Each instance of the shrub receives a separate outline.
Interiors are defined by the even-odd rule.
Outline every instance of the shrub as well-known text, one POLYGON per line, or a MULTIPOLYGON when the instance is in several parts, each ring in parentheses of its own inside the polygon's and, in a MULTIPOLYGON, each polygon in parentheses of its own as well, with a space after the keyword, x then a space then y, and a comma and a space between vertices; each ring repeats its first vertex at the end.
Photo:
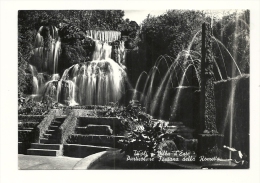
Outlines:
POLYGON ((20 106, 18 110, 18 114, 21 115, 44 115, 48 113, 50 109, 55 107, 56 104, 55 104, 51 102, 47 103, 48 102, 37 102, 32 99, 28 98, 23 100, 19 99, 19 106, 20 106))
POLYGON ((158 152, 160 143, 164 140, 164 137, 166 133, 166 127, 165 123, 153 119, 150 115, 146 114, 141 106, 138 101, 131 101, 127 107, 118 106, 118 104, 114 104, 106 109, 107 111, 104 116, 115 117, 119 117, 124 127, 128 132, 126 138, 119 141, 123 146, 123 150, 126 155, 133 155, 135 150, 146 151, 149 157, 157 157, 158 152))
POLYGON ((163 123, 157 122, 150 120, 146 120, 148 121, 140 121, 140 125, 136 125, 136 128, 131 130, 128 134, 127 139, 120 140, 126 147, 124 150, 127 155, 133 155, 134 151, 135 150, 139 150, 147 152, 148 156, 148 157, 152 157, 157 158, 160 143, 164 141, 164 137, 166 132, 165 126, 163 123))
POLYGON ((22 122, 18 123, 18 128, 23 129, 30 128, 34 128, 40 123, 38 122, 22 122))

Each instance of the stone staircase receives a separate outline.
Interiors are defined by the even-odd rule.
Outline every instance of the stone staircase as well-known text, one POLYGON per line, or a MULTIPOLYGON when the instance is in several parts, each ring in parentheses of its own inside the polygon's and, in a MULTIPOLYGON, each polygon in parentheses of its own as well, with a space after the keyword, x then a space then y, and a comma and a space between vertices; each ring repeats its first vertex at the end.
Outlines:
POLYGON ((119 146, 118 141, 125 137, 119 134, 119 129, 121 124, 120 120, 116 118, 82 117, 78 117, 76 126, 74 131, 69 137, 66 144, 60 144, 60 138, 58 132, 59 128, 65 120, 67 118, 63 116, 61 117, 56 117, 51 123, 48 129, 44 135, 39 139, 39 143, 32 143, 31 148, 27 150, 27 155, 50 156, 61 156, 78 157, 82 158, 92 154, 112 148, 116 148, 119 146))
MULTIPOLYGON (((108 117, 96 117, 91 115, 87 115, 77 114, 77 117, 73 127, 65 143, 61 144, 61 139, 59 132, 59 128, 63 123, 68 116, 59 116, 54 119, 50 124, 48 129, 43 136, 39 138, 39 143, 31 143, 30 149, 27 148, 27 155, 50 156, 67 156, 72 157, 83 158, 89 155, 112 148, 121 148, 119 140, 124 138, 124 137, 121 131, 121 125, 120 119, 116 118, 108 117)), ((177 146, 184 150, 187 149, 195 150, 197 145, 197 139, 194 139, 192 134, 194 130, 187 127, 181 122, 168 122, 168 130, 172 133, 168 136, 175 141, 177 146)), ((32 130, 33 122, 30 126, 28 122, 28 127, 23 129, 19 128, 19 130, 32 130)), ((39 123, 39 122, 34 124, 34 129, 39 123)))
POLYGON ((30 155, 49 156, 61 156, 62 154, 62 145, 60 144, 46 144, 36 143, 32 143, 31 146, 31 148, 27 150, 27 154, 30 155))
POLYGON ((30 148, 30 144, 34 141, 35 133, 36 128, 37 126, 43 118, 44 117, 35 116, 29 117, 21 115, 21 116, 18 117, 18 153, 21 154, 26 154, 27 149, 30 148))
POLYGON ((66 118, 67 117, 62 116, 60 117, 56 117, 51 123, 48 130, 46 132, 40 140, 39 143, 33 143, 31 144, 31 148, 27 150, 27 154, 30 155, 50 156, 61 156, 62 154, 62 149, 63 145, 60 144, 60 138, 58 134, 58 130, 59 128, 66 118))
POLYGON ((119 147, 119 140, 124 138, 124 136, 121 136, 118 129, 120 124, 120 120, 116 118, 92 118, 94 117, 80 118, 79 116, 77 123, 74 133, 70 135, 66 145, 64 145, 64 155, 72 157, 85 157, 91 154, 106 150, 106 149, 119 147))

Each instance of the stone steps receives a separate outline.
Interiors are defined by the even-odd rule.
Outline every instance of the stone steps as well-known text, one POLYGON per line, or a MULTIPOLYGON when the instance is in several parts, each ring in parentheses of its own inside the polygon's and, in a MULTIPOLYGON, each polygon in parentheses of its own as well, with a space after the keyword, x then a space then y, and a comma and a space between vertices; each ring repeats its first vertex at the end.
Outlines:
MULTIPOLYGON (((59 144, 59 139, 57 134, 59 126, 63 123, 66 118, 66 116, 62 116, 60 117, 56 117, 51 123, 48 130, 46 132, 40 140, 39 139, 40 143, 31 143, 26 150, 23 146, 26 146, 22 143, 18 143, 18 147, 20 147, 21 151, 23 150, 24 151, 25 149, 25 153, 29 155, 52 156, 61 156, 62 154, 62 145, 59 144)), ((19 122, 18 125, 18 134, 27 133, 32 133, 32 135, 29 136, 33 135, 33 131, 37 126, 40 122, 19 122)))
POLYGON ((31 146, 31 143, 29 142, 18 142, 18 154, 27 154, 27 148, 28 150, 31 146))
POLYGON ((20 117, 19 115, 18 118, 18 154, 27 154, 27 149, 29 149, 31 145, 29 144, 34 141, 35 136, 35 130, 37 126, 40 122, 36 121, 34 120, 36 119, 32 119, 32 121, 27 121, 29 120, 25 117, 26 119, 23 120, 19 119, 20 117))
POLYGON ((59 138, 58 134, 44 134, 43 137, 45 139, 52 139, 50 140, 55 139, 59 139, 59 138))
POLYGON ((54 121, 50 124, 53 126, 59 126, 63 123, 59 121, 58 121, 54 121))
POLYGON ((35 149, 31 148, 27 150, 27 154, 29 155, 33 155, 46 156, 60 156, 62 155, 61 150, 57 150, 43 149, 35 149))
POLYGON ((54 130, 47 130, 46 133, 49 134, 56 134, 56 131, 54 130))
POLYGON ((53 135, 51 134, 46 134, 46 132, 43 136, 44 138, 48 139, 53 135))
POLYGON ((31 146, 32 149, 42 149, 57 150, 61 150, 62 149, 62 145, 58 144, 46 144, 32 143, 31 146))
POLYGON ((50 139, 44 138, 40 138, 40 143, 45 144, 60 144, 59 140, 57 139, 50 139))
POLYGON ((82 158, 92 154, 97 153, 101 151, 104 151, 110 148, 116 148, 120 147, 119 140, 125 138, 124 136, 118 136, 114 134, 119 131, 121 123, 120 119, 116 118, 100 117, 102 118, 92 117, 78 117, 78 119, 74 134, 71 134, 68 139, 66 144, 64 146, 64 156, 77 157, 82 158))
POLYGON ((104 151, 110 148, 111 147, 99 146, 88 145, 74 144, 67 144, 63 146, 63 155, 66 156, 80 158, 85 158, 85 157, 99 152, 104 151))
POLYGON ((59 126, 50 125, 49 128, 49 130, 56 130, 54 131, 58 130, 59 126))
POLYGON ((60 137, 58 135, 58 130, 59 128, 65 120, 65 117, 61 116, 63 117, 56 117, 51 123, 48 129, 45 134, 44 133, 42 138, 40 138, 40 143, 45 144, 59 144, 60 142, 60 137))

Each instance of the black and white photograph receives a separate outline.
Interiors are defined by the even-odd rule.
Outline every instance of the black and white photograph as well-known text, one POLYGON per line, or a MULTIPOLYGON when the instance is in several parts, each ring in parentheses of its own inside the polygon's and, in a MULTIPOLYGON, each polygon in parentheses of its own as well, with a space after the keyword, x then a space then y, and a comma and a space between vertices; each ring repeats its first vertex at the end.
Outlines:
MULTIPOLYGON (((20 8, 16 9, 15 35, 7 35, 16 39, 12 49, 17 51, 16 60, 8 60, 17 74, 11 77, 16 80, 15 90, 6 90, 17 96, 15 106, 9 107, 16 119, 8 122, 14 124, 12 130, 16 135, 13 146, 17 146, 16 157, 17 161, 15 169, 19 172, 28 173, 51 170, 52 174, 61 170, 116 170, 160 170, 173 172, 194 170, 209 172, 222 170, 228 172, 232 170, 247 172, 254 167, 255 159, 252 155, 256 141, 252 141, 252 124, 260 121, 252 121, 251 111, 254 97, 251 93, 252 83, 257 76, 252 76, 252 62, 260 62, 252 58, 252 29, 254 33, 255 21, 252 21, 252 9, 246 7, 242 8, 217 9, 211 8, 179 8, 172 5, 162 9, 130 6, 133 9, 121 8, 73 8, 32 8, 20 8)), ((8 137, 3 141, 8 133, 4 133, 1 140, 6 146, 8 137)))
POLYGON ((137 15, 146 11, 138 10, 55 10, 30 11, 23 10, 18 12, 18 137, 19 169, 196 169, 200 168, 219 169, 250 168, 249 145, 249 96, 250 64, 249 50, 250 46, 250 10, 166 10, 157 15, 148 14, 141 23, 126 17, 133 13, 137 15))

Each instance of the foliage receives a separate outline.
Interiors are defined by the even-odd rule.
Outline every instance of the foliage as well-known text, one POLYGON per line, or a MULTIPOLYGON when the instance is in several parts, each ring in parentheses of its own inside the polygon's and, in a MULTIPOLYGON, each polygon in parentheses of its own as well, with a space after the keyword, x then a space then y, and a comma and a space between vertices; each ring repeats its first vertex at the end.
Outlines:
POLYGON ((31 56, 31 52, 33 48, 33 43, 36 32, 31 26, 33 24, 31 24, 29 19, 25 18, 25 16, 20 10, 18 13, 18 97, 21 102, 21 98, 23 94, 28 94, 32 93, 32 77, 30 74, 28 62, 31 56), (29 24, 26 26, 22 25, 24 24, 29 24))
POLYGON ((166 132, 165 124, 161 124, 161 123, 157 121, 157 122, 151 120, 147 120, 143 121, 138 121, 141 123, 140 124, 136 126, 136 128, 130 131, 127 138, 121 141, 126 145, 125 151, 127 155, 133 155, 134 151, 135 150, 139 150, 144 151, 148 153, 148 157, 158 157, 159 146, 160 144, 164 139, 166 132))
POLYGON ((103 110, 104 114, 102 114, 106 117, 117 117, 121 119, 124 126, 126 130, 130 130, 135 127, 133 126, 138 123, 139 118, 145 117, 147 114, 144 113, 140 104, 136 101, 131 101, 128 103, 130 104, 125 107, 126 106, 119 106, 118 103, 110 103, 110 106, 108 106, 104 109, 103 110))
POLYGON ((120 28, 122 36, 129 36, 131 38, 135 38, 140 27, 139 26, 135 21, 131 21, 128 19, 126 19, 121 25, 120 23, 120 28))
POLYGON ((139 36, 139 32, 140 28, 138 24, 134 21, 129 21, 131 20, 127 19, 121 24, 120 25, 120 29, 122 37, 126 37, 124 38, 126 42, 125 43, 125 48, 129 49, 133 49, 133 48, 137 47, 139 40, 140 42, 139 36))
POLYGON ((63 62, 59 67, 59 71, 60 73, 64 71, 64 70, 74 64, 91 60, 91 54, 93 53, 95 45, 93 40, 87 37, 83 31, 77 27, 70 24, 61 24, 59 27, 59 35, 62 43, 61 46, 62 51, 60 56, 60 60, 64 61, 63 62))
MULTIPOLYGON (((207 22, 213 25, 213 34, 216 39, 223 43, 223 46, 215 41, 213 41, 213 50, 214 58, 220 69, 223 77, 225 78, 237 76, 239 73, 230 55, 231 54, 240 69, 242 73, 249 73, 249 48, 250 14, 249 9, 241 13, 234 12, 234 13, 227 12, 227 14, 221 18, 214 15, 210 15, 203 11, 183 10, 171 10, 157 17, 148 16, 143 22, 141 26, 139 48, 145 52, 144 54, 140 55, 143 61, 147 67, 146 71, 150 70, 159 56, 167 54, 175 59, 178 57, 182 50, 186 50, 197 32, 201 30, 202 23, 207 22)), ((191 50, 200 53, 201 51, 201 33, 198 33, 194 40, 191 50)), ((200 59, 199 54, 193 54, 194 59, 200 59)), ((216 74, 218 71, 215 66, 214 71, 216 74)), ((218 76, 216 79, 220 79, 218 76)))
POLYGON ((170 10, 164 14, 157 17, 148 16, 143 22, 141 28, 140 36, 141 40, 138 47, 146 51, 146 53, 141 60, 146 60, 147 64, 147 70, 149 71, 154 64, 156 60, 160 55, 164 55, 166 54, 174 58, 176 58, 179 52, 187 48, 193 37, 201 28, 201 24, 205 21, 205 16, 202 11, 184 10, 170 10))
POLYGON ((19 124, 18 122, 18 127, 19 129, 34 128, 40 123, 38 122, 20 122, 19 124))
POLYGON ((59 21, 59 23, 65 23, 73 25, 77 27, 82 30, 88 30, 92 29, 97 30, 119 30, 119 26, 123 21, 124 11, 120 10, 64 10, 66 11, 62 10, 58 12, 64 16, 64 20, 63 21, 59 21))
POLYGON ((42 115, 18 115, 18 121, 22 123, 31 122, 35 123, 40 122, 44 119, 44 116, 42 115))
POLYGON ((159 149, 159 145, 164 139, 166 132, 166 128, 165 124, 153 119, 151 116, 145 113, 140 105, 138 101, 131 101, 127 107, 121 107, 116 104, 112 106, 108 107, 107 111, 104 116, 115 117, 119 117, 124 125, 128 131, 126 139, 119 140, 124 146, 123 150, 125 151, 126 155, 133 155, 134 150, 139 150, 147 152, 148 157, 156 157, 159 149))
POLYGON ((37 10, 23 10, 18 12, 18 28, 20 33, 25 36, 26 31, 37 31, 42 26, 50 26, 50 25, 58 27, 62 24, 69 25, 75 27, 79 30, 88 30, 92 29, 97 30, 116 30, 120 31, 120 24, 124 23, 123 17, 125 12, 121 10, 53 10, 45 10, 41 11, 37 10))
MULTIPOLYGON (((33 89, 33 82, 32 75, 30 74, 22 73, 25 71, 21 71, 19 72, 18 73, 18 92, 19 94, 17 95, 26 94, 31 94, 33 89)), ((21 68, 18 69, 21 70, 21 68)))
POLYGON ((19 98, 18 101, 19 105, 18 114, 21 115, 44 115, 48 113, 51 108, 56 108, 54 107, 58 105, 56 104, 51 101, 46 102, 46 100, 43 101, 45 102, 37 102, 31 98, 25 98, 27 99, 21 98, 19 98))

